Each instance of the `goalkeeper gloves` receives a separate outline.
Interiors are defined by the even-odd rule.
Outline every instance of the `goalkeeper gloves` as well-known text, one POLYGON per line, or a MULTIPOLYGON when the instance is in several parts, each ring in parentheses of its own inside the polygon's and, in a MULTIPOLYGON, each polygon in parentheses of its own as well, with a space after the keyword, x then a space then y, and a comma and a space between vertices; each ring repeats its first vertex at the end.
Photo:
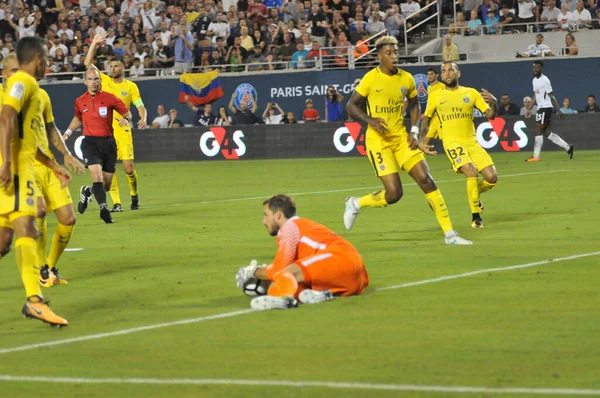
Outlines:
POLYGON ((254 277, 257 268, 258 268, 258 261, 253 259, 250 264, 246 266, 239 269, 236 275, 236 280, 238 288, 242 289, 244 284, 250 279, 254 277))

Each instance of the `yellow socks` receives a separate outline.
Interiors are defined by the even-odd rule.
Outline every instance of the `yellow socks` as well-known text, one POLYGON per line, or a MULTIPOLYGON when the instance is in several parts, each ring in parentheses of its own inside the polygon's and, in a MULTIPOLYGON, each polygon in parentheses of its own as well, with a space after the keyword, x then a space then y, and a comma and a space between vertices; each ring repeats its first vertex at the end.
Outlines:
POLYGON ((47 230, 47 226, 46 217, 42 218, 36 218, 36 222, 38 230, 37 247, 37 257, 40 262, 40 266, 47 264, 46 253, 45 255, 46 246, 47 230))
POLYGON ((477 177, 467 177, 467 194, 471 211, 471 213, 480 213, 480 209, 479 204, 480 200, 479 195, 480 192, 478 188, 478 181, 477 177))
POLYGON ((58 260, 64 251, 70 240, 72 234, 75 227, 74 225, 64 225, 59 223, 56 228, 56 230, 53 235, 51 248, 48 256, 47 263, 51 269, 56 266, 58 260))
POLYGON ((496 185, 495 183, 493 184, 486 181, 482 179, 478 183, 478 187, 479 193, 483 193, 490 190, 496 185))
POLYGON ((37 246, 36 242, 33 238, 25 237, 16 239, 15 248, 17 265, 21 273, 26 292, 26 297, 37 296, 42 296, 39 281, 39 271, 37 251, 37 246))
POLYGON ((112 200, 114 205, 115 204, 121 204, 120 194, 118 182, 117 177, 117 173, 113 174, 113 178, 110 190, 109 192, 112 200))
POLYGON ((274 276, 273 280, 270 286, 268 291, 268 295, 272 296, 285 297, 294 297, 295 294, 298 288, 298 283, 292 273, 288 272, 280 272, 274 276))
POLYGON ((385 199, 385 195, 386 191, 383 190, 376 192, 366 195, 357 199, 360 208, 367 207, 386 207, 389 205, 385 199))
POLYGON ((137 173, 134 169, 134 173, 130 175, 131 174, 126 174, 128 180, 128 184, 130 189, 130 195, 133 196, 137 196, 138 194, 138 184, 137 173))
POLYGON ((436 190, 425 195, 427 200, 435 215, 444 233, 447 233, 453 230, 452 224, 450 220, 447 208, 443 197, 439 189, 436 190))

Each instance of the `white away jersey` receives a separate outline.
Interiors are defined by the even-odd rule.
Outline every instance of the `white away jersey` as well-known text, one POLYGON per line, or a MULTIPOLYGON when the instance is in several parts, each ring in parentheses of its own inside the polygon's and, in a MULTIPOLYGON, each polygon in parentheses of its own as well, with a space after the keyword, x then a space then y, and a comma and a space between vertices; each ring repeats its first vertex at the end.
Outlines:
POLYGON ((534 77, 533 82, 533 88, 535 95, 538 108, 552 108, 553 106, 549 94, 553 91, 550 80, 546 76, 542 74, 538 79, 534 77))

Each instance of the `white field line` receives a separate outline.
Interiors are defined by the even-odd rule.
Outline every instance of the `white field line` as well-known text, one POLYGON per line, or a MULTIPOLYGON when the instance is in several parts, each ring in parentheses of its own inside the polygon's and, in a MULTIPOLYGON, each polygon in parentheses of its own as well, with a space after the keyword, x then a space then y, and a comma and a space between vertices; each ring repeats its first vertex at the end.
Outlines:
POLYGON ((320 388, 366 390, 407 391, 420 392, 459 393, 494 394, 523 394, 546 395, 577 395, 600 396, 600 390, 588 389, 558 388, 532 388, 520 387, 504 388, 460 386, 415 385, 403 384, 384 384, 349 382, 305 381, 279 380, 254 380, 232 379, 166 379, 144 378, 87 378, 20 376, 0 375, 0 381, 15 382, 29 382, 79 384, 124 384, 147 385, 209 385, 232 386, 260 386, 306 388, 320 388))
MULTIPOLYGON (((218 319, 229 318, 254 312, 256 311, 251 309, 246 309, 207 316, 144 326, 133 328, 72 338, 65 339, 1 349, 0 350, 0 355, 16 352, 68 344, 117 336, 126 335, 139 332, 168 327, 195 323, 218 319)), ((485 273, 505 271, 515 269, 532 267, 545 264, 558 262, 600 255, 600 251, 592 252, 529 263, 505 267, 500 267, 485 269, 464 273, 429 279, 376 289, 376 291, 380 291, 403 288, 467 277, 485 273)))
MULTIPOLYGON (((238 202, 242 201, 263 200, 271 195, 268 194, 267 195, 261 196, 237 198, 212 200, 184 203, 179 203, 160 205, 144 206, 144 209, 185 206, 190 205, 199 205, 238 202)), ((381 188, 381 184, 376 186, 371 186, 350 188, 329 190, 289 193, 288 195, 295 197, 309 195, 316 195, 334 193, 348 192, 381 188)), ((500 175, 500 179, 504 178, 525 176, 556 173, 570 171, 568 170, 548 170, 550 171, 545 171, 521 173, 514 174, 500 175)), ((464 177, 455 179, 447 180, 437 180, 436 183, 458 182, 465 181, 464 177)), ((407 183, 402 186, 413 186, 418 185, 415 183, 407 183)))

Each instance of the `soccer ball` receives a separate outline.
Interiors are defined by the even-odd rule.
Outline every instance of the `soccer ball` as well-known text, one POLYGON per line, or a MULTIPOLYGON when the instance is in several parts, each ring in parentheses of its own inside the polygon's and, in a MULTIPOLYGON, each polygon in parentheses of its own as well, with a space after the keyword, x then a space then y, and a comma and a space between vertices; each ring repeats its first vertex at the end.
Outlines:
POLYGON ((266 295, 270 284, 270 280, 259 280, 255 278, 251 278, 243 285, 242 290, 247 296, 255 297, 256 296, 266 295))

